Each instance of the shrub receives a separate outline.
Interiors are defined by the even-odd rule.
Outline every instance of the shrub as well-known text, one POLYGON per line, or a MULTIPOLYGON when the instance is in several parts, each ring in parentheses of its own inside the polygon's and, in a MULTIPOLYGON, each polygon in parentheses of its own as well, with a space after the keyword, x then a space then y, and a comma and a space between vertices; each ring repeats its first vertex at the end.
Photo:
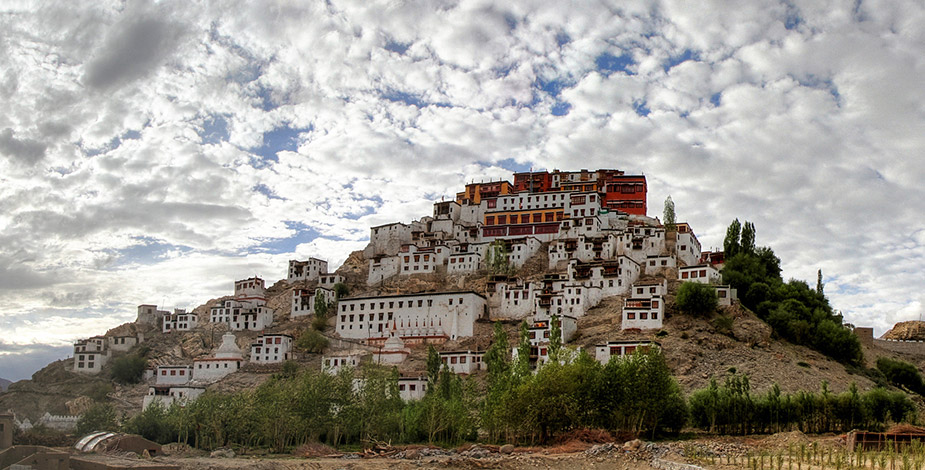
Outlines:
POLYGON ((328 339, 315 329, 308 329, 300 336, 297 342, 297 346, 310 353, 321 353, 327 348, 329 343, 328 339))
POLYGON ((76 431, 78 435, 84 435, 96 431, 114 431, 118 429, 118 425, 116 421, 116 413, 114 409, 111 405, 104 403, 97 403, 92 406, 78 418, 76 431))
POLYGON ((337 299, 341 299, 349 295, 349 289, 347 285, 343 283, 336 283, 333 287, 335 294, 337 299))
POLYGON ((325 315, 316 315, 311 323, 311 328, 320 332, 325 331, 328 327, 328 317, 325 315))
POLYGON ((894 385, 904 387, 912 391, 921 395, 925 394, 925 384, 919 371, 915 365, 904 361, 891 359, 886 357, 882 357, 877 360, 877 368, 886 377, 888 381, 894 385))
POLYGON ((713 321, 713 325, 717 332, 721 334, 728 335, 732 335, 732 329, 734 320, 731 316, 727 315, 718 315, 713 321))
POLYGON ((683 311, 689 314, 701 316, 707 315, 715 310, 718 304, 716 293, 712 286, 705 284, 690 282, 685 282, 681 286, 676 297, 676 305, 683 311))
POLYGON ((141 381, 147 362, 144 358, 133 354, 121 357, 113 361, 111 376, 117 382, 124 384, 135 384, 141 381))

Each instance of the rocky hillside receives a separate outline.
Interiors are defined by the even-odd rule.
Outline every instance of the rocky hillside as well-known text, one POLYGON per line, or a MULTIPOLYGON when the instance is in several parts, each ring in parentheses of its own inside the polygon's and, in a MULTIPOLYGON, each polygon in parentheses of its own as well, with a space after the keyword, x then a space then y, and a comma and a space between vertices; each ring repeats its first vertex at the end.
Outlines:
POLYGON ((925 322, 921 321, 908 321, 898 323, 891 329, 882 336, 882 339, 899 340, 904 340, 921 341, 925 340, 925 322))
POLYGON ((0 391, 6 391, 9 386, 12 382, 12 381, 6 379, 0 378, 0 391))

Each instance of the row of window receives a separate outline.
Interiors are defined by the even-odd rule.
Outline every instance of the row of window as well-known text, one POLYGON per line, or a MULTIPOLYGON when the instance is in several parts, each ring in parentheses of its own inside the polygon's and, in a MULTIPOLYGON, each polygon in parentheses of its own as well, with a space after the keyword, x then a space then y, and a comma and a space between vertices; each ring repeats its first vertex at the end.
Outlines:
MULTIPOLYGON (((649 317, 650 315, 652 320, 658 320, 658 312, 639 312, 639 320, 645 320, 650 319, 649 317)), ((626 317, 628 320, 632 320, 636 319, 636 313, 631 311, 626 313, 626 317)))
MULTIPOLYGON (((196 365, 198 369, 203 369, 203 365, 204 364, 200 363, 196 365)), ((211 364, 210 363, 206 363, 205 365, 205 369, 210 369, 211 364)), ((223 362, 223 365, 226 370, 228 367, 228 362, 223 362)), ((237 365, 239 368, 241 364, 240 361, 237 361, 237 365)), ((219 364, 216 364, 216 369, 220 369, 219 364)))
MULTIPOLYGON (((379 301, 379 309, 385 309, 386 302, 388 304, 388 308, 391 309, 395 308, 395 301, 379 301)), ((354 311, 356 305, 359 305, 359 310, 363 311, 367 305, 364 303, 349 303, 349 311, 354 311)), ((423 307, 425 299, 417 299, 417 307, 423 307)), ((426 299, 427 307, 433 307, 433 299, 426 299)), ((404 308, 405 301, 397 301, 398 308, 404 308)), ((371 311, 375 309, 376 302, 371 302, 368 304, 371 311)), ((341 304, 341 311, 343 312, 347 311, 348 304, 341 304)), ((414 301, 410 300, 407 303, 409 308, 414 308, 414 301)), ((454 299, 449 297, 448 302, 449 305, 454 305, 454 299)), ((463 305, 463 299, 461 296, 458 300, 458 305, 463 305)))

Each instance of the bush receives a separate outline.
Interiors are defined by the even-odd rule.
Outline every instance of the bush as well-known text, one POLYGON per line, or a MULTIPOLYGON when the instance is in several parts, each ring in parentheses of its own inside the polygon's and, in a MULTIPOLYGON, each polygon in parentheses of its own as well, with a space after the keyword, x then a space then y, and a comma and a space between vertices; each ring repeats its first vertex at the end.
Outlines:
POLYGON ((97 403, 92 406, 78 418, 76 431, 78 435, 85 435, 92 432, 99 431, 114 431, 118 430, 118 425, 116 421, 116 413, 114 409, 111 405, 104 403, 97 403))
POLYGON ((728 315, 718 315, 713 321, 713 325, 717 332, 724 335, 732 335, 732 328, 734 323, 734 319, 728 315))
POLYGON ((147 362, 144 358, 133 354, 124 356, 114 360, 111 373, 112 378, 117 382, 124 384, 135 384, 141 381, 147 362))
POLYGON ((323 316, 316 315, 313 319, 311 323, 311 328, 320 332, 325 331, 328 327, 328 319, 327 315, 323 316))
POLYGON ((343 283, 336 283, 333 287, 336 297, 336 299, 341 299, 349 295, 349 289, 347 285, 343 283))
POLYGON ((683 311, 692 315, 704 316, 712 312, 717 308, 718 302, 714 288, 710 285, 692 282, 685 282, 681 286, 676 297, 676 305, 683 311))
POLYGON ((20 431, 18 428, 14 428, 13 443, 16 445, 23 445, 53 447, 65 447, 71 445, 74 441, 64 432, 49 428, 43 425, 38 425, 26 431, 20 431))
POLYGON ((904 361, 891 359, 886 357, 882 357, 877 360, 877 368, 886 378, 893 385, 906 388, 921 395, 925 394, 925 384, 919 371, 915 365, 904 361))
POLYGON ((315 329, 308 329, 299 338, 297 342, 297 346, 310 353, 322 353, 327 348, 329 343, 328 339, 315 329))

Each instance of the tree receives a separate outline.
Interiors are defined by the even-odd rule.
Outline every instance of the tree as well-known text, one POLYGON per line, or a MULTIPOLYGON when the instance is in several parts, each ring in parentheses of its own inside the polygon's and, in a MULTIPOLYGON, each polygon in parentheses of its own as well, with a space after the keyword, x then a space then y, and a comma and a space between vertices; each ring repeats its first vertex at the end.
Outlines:
POLYGON ((559 353, 562 346, 562 342, 561 321, 559 315, 552 315, 550 322, 550 334, 548 350, 550 361, 555 362, 559 362, 559 353))
POLYGON ((315 317, 312 322, 312 326, 315 330, 324 331, 328 325, 328 321, 329 305, 326 301, 322 293, 322 289, 318 288, 316 291, 314 297, 314 305, 315 317))
POLYGON ((740 240, 741 224, 737 218, 728 226, 724 244, 724 256, 727 260, 733 257, 740 252, 740 240))
POLYGON ((135 384, 141 381, 147 362, 143 357, 132 354, 115 359, 113 362, 111 373, 112 378, 117 382, 124 384, 135 384))
POLYGON ((822 271, 820 268, 817 273, 817 281, 816 290, 817 294, 821 296, 824 295, 824 288, 822 271))
POLYGON ((336 299, 341 299, 349 295, 349 289, 347 285, 341 282, 334 284, 333 288, 335 295, 336 299))
POLYGON ((675 207, 670 195, 666 199, 664 203, 663 218, 663 223, 667 232, 671 232, 676 230, 675 207))
POLYGON ((498 239, 494 241, 489 245, 488 252, 486 259, 489 270, 494 274, 511 274, 513 269, 510 263, 508 248, 507 247, 503 240, 498 239))
POLYGON ((78 435, 84 435, 96 431, 114 431, 118 429, 118 425, 116 421, 116 413, 114 408, 107 403, 96 403, 83 413, 78 420, 76 431, 78 435))
POLYGON ((693 282, 686 282, 681 285, 678 291, 676 298, 676 305, 683 311, 689 314, 702 316, 711 313, 717 308, 718 302, 715 290, 710 285, 693 282))
POLYGON ((440 355, 431 343, 428 347, 428 352, 426 366, 429 386, 428 392, 432 391, 434 385, 435 385, 442 365, 440 355))
POLYGON ((520 326, 520 336, 517 348, 517 358, 514 364, 514 375, 519 378, 525 377, 529 374, 530 366, 531 345, 529 337, 529 328, 525 319, 520 326))
POLYGON ((755 240, 756 234, 754 224, 750 222, 746 221, 742 227, 739 248, 743 253, 752 254, 755 252, 755 240))
POLYGON ((296 346, 310 353, 321 353, 327 348, 329 343, 328 339, 315 329, 307 329, 302 334, 297 341, 296 346))

